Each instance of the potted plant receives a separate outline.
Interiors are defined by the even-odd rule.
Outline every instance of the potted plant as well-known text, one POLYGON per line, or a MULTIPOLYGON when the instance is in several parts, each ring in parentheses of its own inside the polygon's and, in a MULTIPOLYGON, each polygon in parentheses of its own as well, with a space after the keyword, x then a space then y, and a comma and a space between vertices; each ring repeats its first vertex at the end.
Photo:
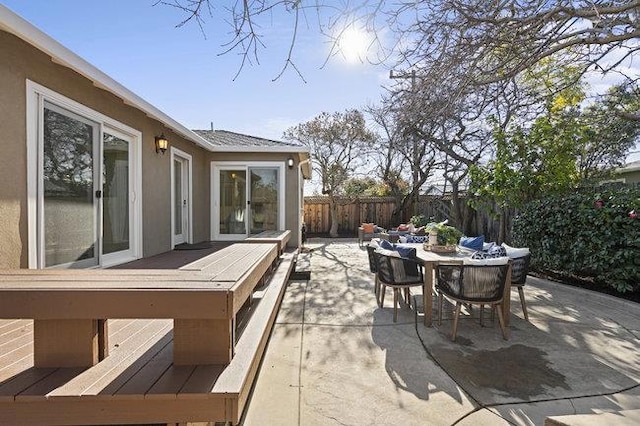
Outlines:
POLYGON ((438 223, 430 223, 425 226, 430 235, 437 234, 437 245, 430 244, 430 249, 434 251, 455 251, 455 248, 463 234, 459 230, 452 226, 447 225, 446 219, 444 222, 438 223))

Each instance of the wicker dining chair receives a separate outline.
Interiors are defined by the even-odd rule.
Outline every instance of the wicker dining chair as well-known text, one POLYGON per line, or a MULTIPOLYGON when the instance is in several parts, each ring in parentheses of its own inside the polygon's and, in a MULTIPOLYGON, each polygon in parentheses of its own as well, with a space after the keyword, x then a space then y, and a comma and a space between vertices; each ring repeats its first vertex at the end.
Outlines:
POLYGON ((451 340, 455 341, 457 333, 458 321, 463 304, 470 305, 476 304, 481 305, 490 305, 497 308, 499 322, 504 339, 508 340, 508 331, 505 325, 501 307, 504 297, 504 293, 510 266, 509 262, 506 257, 503 264, 494 264, 502 261, 493 258, 491 262, 484 262, 480 261, 476 264, 448 263, 441 263, 435 266, 436 279, 435 283, 439 301, 438 320, 440 326, 442 322, 443 295, 454 301, 456 305, 451 340))
POLYGON ((380 247, 376 244, 371 243, 366 246, 368 256, 369 266, 369 271, 375 274, 374 289, 374 293, 376 297, 376 301, 379 305, 379 299, 380 285, 377 274, 377 263, 375 251, 380 247))
POLYGON ((520 257, 512 258, 511 287, 517 287, 525 320, 529 321, 528 313, 524 293, 524 285, 525 287, 530 261, 531 255, 530 254, 520 257))
POLYGON ((410 287, 422 286, 424 282, 423 267, 422 263, 417 259, 401 257, 388 253, 385 251, 378 250, 374 252, 377 267, 376 280, 379 287, 379 306, 383 308, 386 287, 392 288, 394 297, 394 308, 393 321, 397 322, 397 308, 402 290, 405 290, 405 302, 411 306, 410 287))

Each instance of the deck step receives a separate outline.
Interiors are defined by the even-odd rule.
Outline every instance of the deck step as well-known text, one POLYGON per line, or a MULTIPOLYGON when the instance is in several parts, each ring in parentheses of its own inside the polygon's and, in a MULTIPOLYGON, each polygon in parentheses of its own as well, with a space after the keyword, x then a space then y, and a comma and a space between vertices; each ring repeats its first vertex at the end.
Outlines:
POLYGON ((297 253, 296 258, 294 262, 294 269, 290 277, 291 280, 309 280, 311 273, 311 253, 297 253))

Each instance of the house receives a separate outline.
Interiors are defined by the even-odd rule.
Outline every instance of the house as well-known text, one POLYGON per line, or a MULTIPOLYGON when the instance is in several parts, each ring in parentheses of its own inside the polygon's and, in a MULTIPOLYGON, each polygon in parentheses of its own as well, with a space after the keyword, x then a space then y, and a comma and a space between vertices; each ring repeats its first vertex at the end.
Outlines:
POLYGON ((223 131, 191 131, 0 4, 0 147, 0 268, 67 268, 106 267, 172 250, 177 244, 216 240, 239 240, 264 230, 290 229, 293 233, 289 245, 299 246, 303 197, 303 180, 310 177, 309 151, 301 146, 223 131))
POLYGON ((615 175, 614 177, 615 181, 620 181, 627 184, 640 184, 640 160, 636 160, 628 163, 624 166, 620 168, 616 169, 615 175))

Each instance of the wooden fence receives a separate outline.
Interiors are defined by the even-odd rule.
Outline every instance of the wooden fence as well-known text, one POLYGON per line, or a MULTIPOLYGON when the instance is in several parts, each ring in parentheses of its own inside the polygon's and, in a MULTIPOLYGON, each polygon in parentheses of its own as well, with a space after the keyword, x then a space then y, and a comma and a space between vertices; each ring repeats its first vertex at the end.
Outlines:
MULTIPOLYGON (((395 199, 391 197, 371 197, 349 198, 338 198, 338 233, 343 236, 357 236, 357 228, 364 222, 371 222, 388 229, 409 221, 411 214, 405 214, 397 224, 392 218, 396 205, 395 199)), ((305 197, 304 212, 304 218, 307 234, 312 235, 328 235, 331 225, 328 197, 319 196, 305 197)), ((488 241, 497 241, 499 233, 499 222, 492 216, 485 212, 479 212, 467 206, 464 197, 461 201, 463 205, 463 217, 471 216, 469 235, 484 235, 488 241)), ((451 213, 452 203, 450 196, 439 196, 421 195, 417 211, 427 217, 439 222, 448 219, 451 224, 462 229, 461 224, 454 224, 451 213)), ((509 225, 511 220, 510 213, 506 218, 509 225)), ((508 231, 511 226, 507 226, 508 231)))

